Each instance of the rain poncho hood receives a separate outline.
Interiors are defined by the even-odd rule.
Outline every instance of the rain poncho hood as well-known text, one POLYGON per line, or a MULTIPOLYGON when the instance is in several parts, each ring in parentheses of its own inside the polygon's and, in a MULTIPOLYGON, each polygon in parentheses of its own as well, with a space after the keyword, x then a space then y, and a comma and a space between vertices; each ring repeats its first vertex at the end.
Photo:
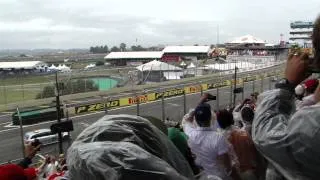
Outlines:
POLYGON ((110 180, 121 179, 169 179, 176 180, 193 179, 192 171, 187 162, 168 137, 164 134, 147 120, 141 117, 128 115, 107 115, 85 129, 77 138, 68 150, 67 159, 70 179, 75 179, 79 180, 84 179, 95 180, 106 179, 110 180))
POLYGON ((301 110, 295 111, 294 94, 286 90, 275 89, 275 90, 265 92, 258 97, 258 107, 255 114, 255 118, 253 122, 252 134, 255 144, 258 149, 275 168, 287 179, 307 180, 312 179, 319 179, 320 175, 319 166, 320 168, 320 105, 318 104, 302 108, 301 110))

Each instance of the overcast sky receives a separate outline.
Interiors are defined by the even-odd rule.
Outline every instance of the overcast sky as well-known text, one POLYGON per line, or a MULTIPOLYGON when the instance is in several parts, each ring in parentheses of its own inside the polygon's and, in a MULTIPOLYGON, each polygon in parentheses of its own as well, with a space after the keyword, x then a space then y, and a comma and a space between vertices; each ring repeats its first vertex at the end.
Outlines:
POLYGON ((230 40, 238 36, 249 34, 253 35, 272 43, 279 42, 281 32, 286 35, 284 39, 288 39, 289 23, 296 20, 314 20, 320 12, 320 0, 268 0, 264 1, 258 0, 0 0, 0 49, 15 49, 24 48, 28 49, 41 48, 88 48, 89 46, 106 44, 109 46, 118 45, 123 42, 130 46, 137 43, 145 46, 162 44, 171 45, 215 44, 217 40, 217 27, 219 24, 220 34, 220 43, 230 40))

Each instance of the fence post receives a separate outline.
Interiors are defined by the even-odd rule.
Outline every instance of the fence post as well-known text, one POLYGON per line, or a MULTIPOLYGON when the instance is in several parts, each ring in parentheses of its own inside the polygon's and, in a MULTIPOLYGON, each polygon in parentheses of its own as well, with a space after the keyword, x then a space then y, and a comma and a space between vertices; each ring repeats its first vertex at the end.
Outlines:
POLYGON ((203 89, 200 81, 200 85, 201 97, 203 96, 203 89))
POLYGON ((262 93, 264 91, 263 86, 264 82, 264 78, 263 77, 265 76, 260 76, 261 78, 260 83, 261 81, 260 93, 262 93))
MULTIPOLYGON (((66 105, 64 105, 65 110, 66 109, 65 113, 66 111, 66 121, 67 121, 71 120, 69 118, 69 114, 68 109, 66 105)), ((71 137, 70 139, 71 135, 69 131, 68 133, 68 138, 69 136, 68 141, 68 147, 70 147, 72 143, 71 142, 71 137)))
POLYGON ((253 80, 252 83, 252 93, 256 92, 255 91, 255 80, 253 80))
POLYGON ((104 105, 104 110, 105 114, 108 114, 108 101, 111 99, 107 98, 107 102, 105 104, 103 101, 104 105))
POLYGON ((273 78, 269 77, 269 90, 271 90, 272 86, 272 79, 273 78))
POLYGON ((23 128, 22 123, 22 118, 21 118, 19 109, 17 106, 17 109, 16 109, 19 120, 20 130, 21 141, 22 151, 23 157, 24 159, 26 155, 25 153, 24 138, 23 128))
POLYGON ((242 77, 242 89, 243 87, 242 96, 242 101, 244 101, 244 97, 245 85, 244 79, 242 77))
POLYGON ((137 106, 136 105, 137 111, 137 116, 140 116, 140 100, 139 96, 136 96, 137 106))
POLYGON ((184 114, 187 114, 186 99, 186 94, 184 89, 183 91, 183 101, 184 105, 183 103, 184 110, 184 114))
POLYGON ((231 108, 232 104, 233 92, 233 90, 232 82, 231 80, 230 89, 230 94, 229 105, 231 108))
POLYGON ((165 103, 164 99, 165 101, 164 97, 164 93, 162 91, 161 102, 162 116, 162 120, 164 123, 165 119, 165 103))
POLYGON ((217 93, 216 98, 216 102, 217 110, 219 110, 220 109, 219 104, 219 87, 217 87, 216 90, 216 95, 217 93))

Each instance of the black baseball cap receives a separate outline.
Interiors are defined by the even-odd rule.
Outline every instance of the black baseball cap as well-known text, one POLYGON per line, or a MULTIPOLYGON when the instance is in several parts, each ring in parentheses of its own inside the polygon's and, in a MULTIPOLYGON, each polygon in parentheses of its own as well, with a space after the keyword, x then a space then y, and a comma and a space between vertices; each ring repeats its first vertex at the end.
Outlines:
POLYGON ((199 126, 201 126, 208 123, 211 119, 212 116, 211 111, 211 106, 207 103, 203 103, 199 105, 195 108, 195 119, 199 126))

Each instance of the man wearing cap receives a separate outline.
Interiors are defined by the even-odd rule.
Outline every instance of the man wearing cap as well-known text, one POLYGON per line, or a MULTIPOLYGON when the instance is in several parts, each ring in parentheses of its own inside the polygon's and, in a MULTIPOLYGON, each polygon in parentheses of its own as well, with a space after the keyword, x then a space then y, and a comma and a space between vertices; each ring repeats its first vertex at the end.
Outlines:
MULTIPOLYGON (((300 109, 296 111, 294 102, 295 98, 295 87, 303 81, 308 75, 309 59, 307 53, 295 53, 290 55, 287 64, 285 72, 285 78, 276 84, 276 89, 265 92, 259 96, 255 116, 252 127, 252 134, 254 142, 257 148, 274 168, 279 173, 286 179, 295 179, 300 180, 319 179, 320 175, 319 166, 320 168, 320 115, 320 87, 318 86, 314 94, 317 104, 300 109)), ((314 64, 320 69, 320 16, 315 23, 313 33, 313 45, 315 49, 315 55, 314 64)))
POLYGON ((225 180, 231 179, 232 170, 231 163, 230 159, 228 155, 228 144, 226 140, 222 135, 217 133, 211 124, 215 124, 212 121, 214 115, 212 115, 211 108, 209 104, 205 103, 208 97, 208 94, 206 94, 202 97, 198 106, 192 111, 183 118, 182 124, 184 132, 188 135, 188 143, 191 150, 196 156, 196 164, 202 167, 207 175, 214 175, 219 177, 225 180))

